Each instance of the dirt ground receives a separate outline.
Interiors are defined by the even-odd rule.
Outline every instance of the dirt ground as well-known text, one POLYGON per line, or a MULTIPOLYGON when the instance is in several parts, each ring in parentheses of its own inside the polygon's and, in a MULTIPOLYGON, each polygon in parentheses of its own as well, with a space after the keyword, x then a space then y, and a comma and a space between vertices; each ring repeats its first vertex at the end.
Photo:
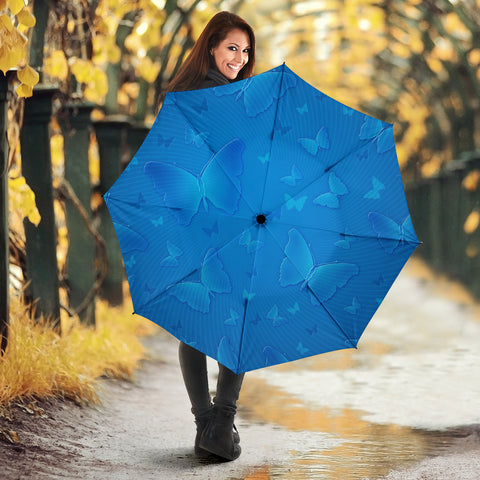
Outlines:
MULTIPOLYGON (((144 363, 133 383, 105 380, 100 381, 103 405, 95 407, 82 407, 68 401, 41 401, 29 406, 17 406, 0 418, 0 480, 28 480, 93 479, 97 480, 148 479, 244 479, 297 478, 288 474, 293 450, 334 447, 334 441, 321 433, 307 432, 290 432, 268 424, 251 424, 240 417, 237 423, 242 437, 243 454, 237 461, 225 463, 203 463, 193 456, 194 425, 189 415, 185 392, 179 375, 176 354, 176 342, 162 334, 149 340, 154 358, 144 363)), ((444 455, 428 459, 405 471, 390 472, 384 480, 478 480, 480 476, 480 426, 472 426, 467 429, 458 441, 451 442, 444 455)))

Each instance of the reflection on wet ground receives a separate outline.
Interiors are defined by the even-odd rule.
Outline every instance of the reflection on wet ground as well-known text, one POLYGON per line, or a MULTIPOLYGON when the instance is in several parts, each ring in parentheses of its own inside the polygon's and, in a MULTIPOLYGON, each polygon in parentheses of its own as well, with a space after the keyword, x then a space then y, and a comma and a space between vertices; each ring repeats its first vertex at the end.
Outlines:
POLYGON ((477 447, 480 440, 480 418, 473 399, 480 397, 480 359, 477 346, 480 330, 479 314, 461 303, 453 307, 431 297, 431 292, 418 290, 419 284, 410 280, 398 282, 397 290, 387 300, 374 326, 367 328, 366 339, 357 351, 347 350, 309 358, 249 374, 242 390, 240 415, 248 422, 275 425, 288 431, 322 433, 335 441, 318 445, 318 449, 294 444, 284 465, 259 467, 244 479, 313 479, 348 480, 377 479, 394 470, 408 467, 426 458, 469 448, 469 438, 477 447), (456 427, 463 424, 478 426, 456 427))
POLYGON ((245 479, 329 479, 348 480, 376 479, 395 469, 403 468, 418 462, 425 458, 440 455, 454 446, 459 439, 467 437, 473 432, 462 428, 434 431, 391 425, 378 425, 362 420, 361 412, 349 409, 334 410, 329 408, 311 409, 303 407, 301 401, 274 387, 269 386, 261 380, 255 379, 248 382, 242 395, 242 400, 248 405, 248 409, 242 409, 242 417, 251 422, 265 422, 278 425, 289 430, 296 430, 325 432, 343 441, 339 446, 329 449, 291 451, 291 460, 284 466, 271 466, 260 469, 245 477, 245 479))

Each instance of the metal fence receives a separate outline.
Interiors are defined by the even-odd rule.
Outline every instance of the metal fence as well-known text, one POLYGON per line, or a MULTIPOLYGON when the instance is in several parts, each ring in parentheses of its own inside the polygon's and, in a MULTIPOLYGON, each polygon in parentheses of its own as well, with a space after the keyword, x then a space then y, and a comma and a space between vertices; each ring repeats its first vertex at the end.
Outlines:
POLYGON ((418 237, 425 244, 417 251, 434 269, 464 283, 476 297, 480 297, 480 152, 468 152, 461 158, 451 162, 435 176, 419 180, 406 185, 407 196, 413 221, 418 237))

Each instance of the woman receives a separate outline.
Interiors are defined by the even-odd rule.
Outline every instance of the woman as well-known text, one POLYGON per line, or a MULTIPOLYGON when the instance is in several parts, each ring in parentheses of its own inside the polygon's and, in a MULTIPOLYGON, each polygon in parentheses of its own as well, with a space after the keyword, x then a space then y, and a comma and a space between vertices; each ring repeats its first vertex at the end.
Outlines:
MULTIPOLYGON (((233 460, 239 457, 241 452, 239 435, 234 425, 234 416, 244 374, 237 375, 219 363, 216 397, 211 401, 208 380, 206 355, 181 342, 179 348, 179 359, 184 380, 191 403, 197 429, 195 444, 195 454, 200 457, 206 457, 212 454, 226 460, 233 460)), ((252 76, 255 60, 255 38, 252 28, 237 15, 227 12, 221 12, 212 17, 193 47, 189 55, 167 87, 167 91, 181 91, 218 86, 252 76)))

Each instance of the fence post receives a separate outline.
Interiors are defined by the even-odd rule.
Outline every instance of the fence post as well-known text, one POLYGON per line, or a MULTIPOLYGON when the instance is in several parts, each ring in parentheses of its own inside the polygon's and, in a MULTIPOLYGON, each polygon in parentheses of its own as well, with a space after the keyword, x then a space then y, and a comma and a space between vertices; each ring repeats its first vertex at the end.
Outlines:
POLYGON ((7 123, 8 100, 12 93, 9 74, 5 75, 0 71, 0 356, 4 353, 7 345, 8 335, 9 309, 9 233, 8 210, 8 160, 7 123))
POLYGON ((49 126, 52 113, 52 99, 59 89, 50 86, 42 85, 35 88, 33 96, 25 101, 24 118, 23 125, 20 136, 22 163, 22 172, 27 182, 35 195, 37 207, 41 216, 41 220, 38 226, 33 225, 28 219, 24 219, 24 224, 26 240, 26 266, 29 283, 26 292, 26 296, 30 302, 34 302, 35 313, 37 317, 41 315, 48 319, 53 328, 60 330, 60 315, 59 286, 56 247, 57 242, 54 211, 50 138, 49 126))
POLYGON ((129 153, 128 162, 132 159, 142 144, 146 137, 150 129, 145 124, 141 123, 132 123, 128 130, 127 138, 127 142, 129 149, 129 153))
POLYGON ((465 154, 466 157, 463 161, 465 165, 465 175, 462 181, 461 190, 462 194, 461 213, 461 217, 463 222, 462 229, 462 234, 464 238, 463 246, 464 250, 463 272, 464 280, 477 299, 480 299, 480 226, 478 226, 471 231, 466 231, 463 229, 464 223, 468 217, 473 212, 480 213, 480 182, 475 179, 475 174, 480 174, 480 151, 465 154), (473 179, 473 184, 467 185, 463 181, 470 173, 474 174, 473 179))
MULTIPOLYGON (((113 116, 103 120, 94 122, 94 126, 99 150, 100 162, 100 183, 99 188, 102 195, 110 188, 119 176, 122 170, 123 157, 126 150, 126 142, 127 130, 130 124, 126 117, 113 116)), ((121 252, 110 215, 104 201, 99 208, 100 225, 99 230, 104 241, 107 253, 108 267, 108 272, 102 285, 101 296, 112 305, 120 305, 123 301, 123 288, 124 270, 121 252)))
POLYGON ((87 221, 90 225, 92 221, 91 198, 91 188, 88 153, 90 140, 91 112, 96 106, 92 103, 73 103, 65 106, 57 115, 64 139, 66 194, 65 204, 66 212, 66 222, 69 239, 69 245, 66 262, 66 269, 68 292, 70 306, 77 312, 82 323, 89 325, 95 325, 95 304, 94 287, 96 280, 95 255, 95 241, 87 226, 87 221))

